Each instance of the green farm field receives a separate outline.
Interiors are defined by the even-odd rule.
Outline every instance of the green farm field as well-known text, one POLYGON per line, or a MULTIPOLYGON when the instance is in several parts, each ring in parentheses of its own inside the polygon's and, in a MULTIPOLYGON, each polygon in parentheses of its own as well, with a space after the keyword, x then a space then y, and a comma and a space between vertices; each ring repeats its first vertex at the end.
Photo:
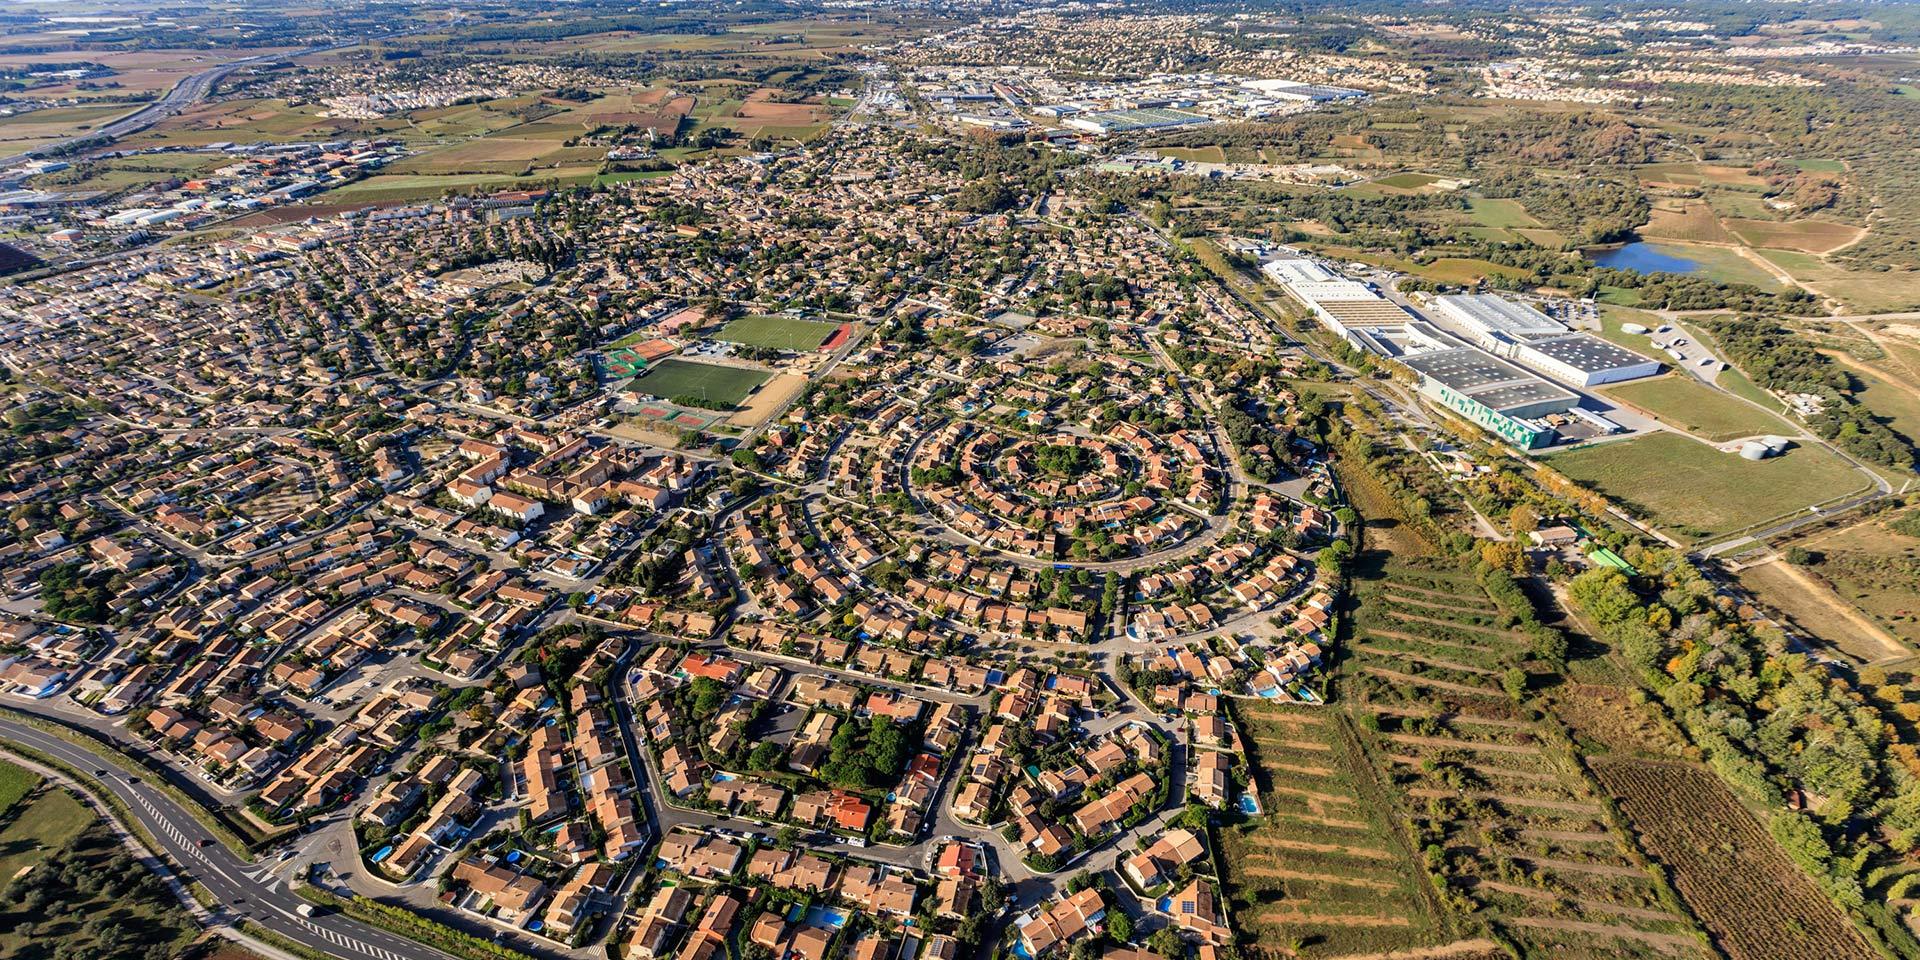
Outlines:
POLYGON ((1340 712, 1251 701, 1234 701, 1233 717, 1243 736, 1263 814, 1220 825, 1216 832, 1229 905, 1238 927, 1265 943, 1303 942, 1312 945, 1305 956, 1314 957, 1432 945, 1445 941, 1444 922, 1423 887, 1422 877, 1379 794, 1381 787, 1340 712))
POLYGON ((1545 456, 1545 463, 1576 481, 1590 487, 1682 538, 1700 539, 1738 530, 1866 488, 1866 478, 1823 448, 1799 445, 1781 456, 1755 462, 1680 435, 1661 432, 1545 456))

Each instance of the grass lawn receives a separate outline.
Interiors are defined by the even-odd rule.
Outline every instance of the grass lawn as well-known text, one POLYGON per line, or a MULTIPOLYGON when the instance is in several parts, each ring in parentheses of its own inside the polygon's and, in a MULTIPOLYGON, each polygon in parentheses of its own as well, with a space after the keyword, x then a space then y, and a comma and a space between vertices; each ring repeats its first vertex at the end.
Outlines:
POLYGON ((1539 228, 1544 225, 1530 215, 1518 201, 1510 199, 1493 199, 1473 197, 1469 199, 1469 214, 1473 221, 1483 226, 1509 228, 1539 228))
POLYGON ((669 358, 661 361, 632 383, 633 390, 670 400, 677 397, 704 398, 707 409, 732 409, 769 377, 768 373, 752 370, 669 358))
POLYGON ((712 339, 764 348, 793 351, 808 351, 818 349, 839 324, 771 315, 751 315, 732 320, 714 335, 712 339))
POLYGON ((94 820, 93 812, 64 790, 49 790, 24 806, 0 831, 0 878, 10 878, 24 868, 38 863, 53 851, 63 847, 81 834, 94 820))
POLYGON ((1662 432, 1546 456, 1545 463, 1572 479, 1594 489, 1672 533, 1696 539, 1738 530, 1866 487, 1865 477, 1819 447, 1795 447, 1782 456, 1754 462, 1680 435, 1662 432))
POLYGON ((1166 157, 1192 162, 1203 162, 1222 163, 1227 161, 1222 146, 1210 145, 1201 147, 1154 147, 1153 152, 1166 157))
POLYGON ((1846 168, 1842 161, 1830 159, 1801 159, 1792 162, 1794 166, 1803 171, 1821 173, 1844 173, 1846 168))
POLYGON ((1793 428, 1782 420, 1739 399, 1728 396, 1704 385, 1689 374, 1678 373, 1602 388, 1601 393, 1647 412, 1664 422, 1709 441, 1720 442, 1763 433, 1791 433, 1793 428))
POLYGON ((1382 186, 1405 190, 1417 190, 1428 186, 1444 178, 1438 176, 1424 173, 1406 172, 1379 178, 1372 182, 1382 186))
POLYGON ((0 816, 4 816, 11 808, 28 794, 41 782, 41 778, 33 772, 14 764, 0 761, 0 816))

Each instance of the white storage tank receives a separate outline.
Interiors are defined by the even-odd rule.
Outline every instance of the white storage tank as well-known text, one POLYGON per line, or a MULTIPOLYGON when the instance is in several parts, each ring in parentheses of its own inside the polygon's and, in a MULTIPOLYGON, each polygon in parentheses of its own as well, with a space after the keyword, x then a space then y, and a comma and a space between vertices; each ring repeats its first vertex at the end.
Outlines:
POLYGON ((1642 324, 1630 323, 1622 323, 1620 328, 1623 333, 1638 335, 1645 335, 1649 333, 1649 328, 1642 324))
POLYGON ((1743 443, 1739 449, 1739 454, 1742 458, 1752 461, 1758 461, 1766 459, 1775 453, 1765 443, 1755 440, 1750 440, 1743 443))

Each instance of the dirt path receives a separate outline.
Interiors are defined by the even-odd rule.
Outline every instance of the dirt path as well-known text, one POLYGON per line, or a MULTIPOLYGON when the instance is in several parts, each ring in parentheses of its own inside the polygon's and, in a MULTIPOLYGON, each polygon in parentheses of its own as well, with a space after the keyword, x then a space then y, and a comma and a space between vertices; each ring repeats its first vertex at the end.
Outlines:
POLYGON ((1306 913, 1277 907, 1254 914, 1255 922, 1278 924, 1322 924, 1349 927, 1407 927, 1412 922, 1405 916, 1390 916, 1306 913))
MULTIPOLYGON (((1474 791, 1463 794, 1469 798, 1499 803, 1508 806, 1536 808, 1596 817, 1602 813, 1602 808, 1597 804, 1578 801, 1528 797, 1494 791, 1474 791)), ((1415 788, 1407 791, 1409 796, 1421 798, 1449 797, 1459 795, 1454 791, 1437 788, 1415 788)))
MULTIPOLYGON (((1470 770, 1491 777, 1504 777, 1529 781, 1556 784, 1560 782, 1558 776, 1550 773, 1503 768, 1482 764, 1467 763, 1462 765, 1470 770)), ((1390 754, 1389 759, 1393 762, 1416 768, 1420 767, 1425 758, 1414 756, 1395 754, 1390 754)))
MULTIPOLYGON (((1268 847, 1314 853, 1334 853, 1381 861, 1391 861, 1395 859, 1393 853, 1375 848, 1295 840, 1280 837, 1256 836, 1249 842, 1268 847)), ((1278 860, 1278 854, 1254 854, 1248 859, 1255 860, 1263 857, 1278 860)))
POLYGON ((1467 653, 1486 653, 1499 650, 1497 646, 1478 646, 1460 641, 1439 639, 1401 631, 1374 627, 1361 627, 1362 635, 1371 638, 1384 638, 1460 651, 1467 653))
POLYGON ((1340 819, 1317 814, 1285 810, 1276 810, 1268 809, 1265 814, 1271 819, 1292 821, 1337 830, 1367 831, 1371 826, 1365 822, 1340 819))
POLYGON ((1410 734, 1392 734, 1387 737, 1390 741, 1416 746, 1436 748, 1455 748, 1475 752, 1496 753, 1513 755, 1538 756, 1542 752, 1538 746, 1479 742, 1440 737, 1429 737, 1410 734))
POLYGON ((1523 721, 1501 718, 1483 717, 1460 713, 1416 710, 1408 708, 1382 705, 1375 707, 1375 712, 1382 715, 1421 717, 1438 720, 1451 726, 1466 723, 1510 729, 1523 730, 1531 730, 1531 725, 1523 721))
POLYGON ((1363 666, 1364 672, 1387 679, 1438 690, 1476 696, 1489 697, 1497 696, 1496 692, 1490 689, 1424 678, 1369 664, 1363 666))
POLYGON ((1506 630, 1434 618, 1429 618, 1393 610, 1390 615, 1400 620, 1480 633, 1493 637, 1515 643, 1520 642, 1520 638, 1506 630))
POLYGON ((1631 878, 1643 880, 1648 879, 1648 874, 1640 868, 1625 865, 1589 863, 1528 855, 1518 855, 1514 858, 1523 860, 1539 868, 1612 877, 1631 878))
POLYGON ((1477 607, 1444 603, 1430 597, 1421 597, 1411 596, 1400 592, 1401 588, 1394 586, 1387 589, 1383 594, 1389 601, 1450 612, 1477 615, 1484 615, 1489 611, 1489 607, 1484 605, 1477 607))
POLYGON ((1282 749, 1301 750, 1323 753, 1331 753, 1331 746, 1321 742, 1288 740, 1272 737, 1255 737, 1249 738, 1258 745, 1282 749))
POLYGON ((1262 765, 1269 769, 1290 772, 1306 777, 1325 778, 1332 776, 1334 771, 1328 768, 1302 764, 1268 761, 1262 765))
POLYGON ((1423 595, 1431 597, 1457 598, 1458 594, 1425 587, 1416 586, 1396 580, 1388 580, 1384 592, 1404 592, 1423 595))
POLYGON ((1463 673, 1491 677, 1498 676, 1498 672, 1487 668, 1473 666, 1410 651, 1390 650, 1365 643, 1355 643, 1353 649, 1375 655, 1383 658, 1409 660, 1463 673))
POLYGON ((1307 872, 1268 866, 1249 866, 1241 871, 1245 876, 1269 879, 1294 880, 1345 886, 1353 886, 1383 892, 1390 892, 1398 887, 1392 882, 1369 878, 1307 872))
MULTIPOLYGON (((1871 641, 1873 646, 1882 651, 1881 656, 1870 658, 1868 662, 1879 662, 1906 658, 1913 654, 1908 647, 1852 604, 1835 594, 1831 588, 1809 576, 1797 566, 1782 559, 1766 563, 1752 565, 1745 569, 1766 568, 1791 581, 1798 586, 1807 600, 1819 603, 1858 631, 1861 638, 1871 641)), ((1831 638, 1821 638, 1838 646, 1838 641, 1831 638)), ((1790 617, 1792 611, 1781 608, 1790 617)))
POLYGON ((1506 922, 1515 926, 1583 933, 1639 941, 1673 955, 1695 954, 1701 951, 1699 939, 1686 935, 1653 933, 1624 926, 1541 917, 1508 917, 1506 922))
POLYGON ((1607 831, 1572 831, 1528 829, 1517 832, 1521 838, 1538 839, 1564 843, 1583 843, 1614 842, 1614 834, 1607 831))
MULTIPOLYGON (((1606 901, 1581 897, 1567 897, 1584 910, 1601 912, 1653 922, 1670 922, 1687 923, 1686 919, 1669 912, 1640 907, 1617 904, 1606 901)), ((1531 887, 1484 879, 1475 879, 1474 886, 1535 900, 1559 901, 1561 897, 1557 894, 1531 887)))
POLYGON ((1319 808, 1325 806, 1333 806, 1350 807, 1357 802, 1356 797, 1332 795, 1290 786, 1276 786, 1270 789, 1274 793, 1298 798, 1305 801, 1317 813, 1322 812, 1319 808))
POLYGON ((1443 945, 1365 954, 1344 954, 1332 960, 1479 960, 1486 957, 1507 956, 1500 946, 1491 941, 1482 939, 1470 939, 1443 945))

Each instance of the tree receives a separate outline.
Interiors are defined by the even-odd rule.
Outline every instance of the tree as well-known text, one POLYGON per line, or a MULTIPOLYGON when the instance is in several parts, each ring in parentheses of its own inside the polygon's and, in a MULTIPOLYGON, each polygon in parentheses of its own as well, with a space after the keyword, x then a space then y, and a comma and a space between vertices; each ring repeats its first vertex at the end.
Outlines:
POLYGON ((1512 667, 1503 672, 1501 680, 1503 688, 1509 697, 1517 702, 1523 700, 1528 690, 1528 676, 1525 671, 1517 667, 1512 667))
POLYGON ((1537 511, 1529 504, 1523 503, 1517 505, 1510 510, 1508 518, 1509 527, 1514 534, 1523 536, 1538 529, 1539 519, 1537 511))
POLYGON ((1169 960, 1182 960, 1186 953, 1185 943, 1168 927, 1162 927, 1149 936, 1148 944, 1153 952, 1169 960))

